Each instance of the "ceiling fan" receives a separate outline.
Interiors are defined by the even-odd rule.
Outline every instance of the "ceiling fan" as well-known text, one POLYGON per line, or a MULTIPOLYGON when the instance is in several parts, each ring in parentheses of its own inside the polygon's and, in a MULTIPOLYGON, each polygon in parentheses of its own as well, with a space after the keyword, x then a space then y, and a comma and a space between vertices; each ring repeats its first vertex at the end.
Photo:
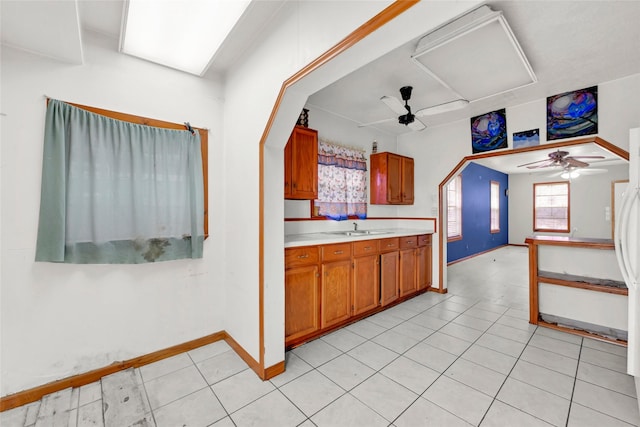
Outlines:
POLYGON ((559 166, 565 168, 584 168, 589 166, 589 163, 577 159, 604 159, 604 156, 570 156, 568 151, 563 151, 559 150, 548 154, 548 159, 541 160, 523 164, 517 167, 521 167, 525 166, 529 169, 534 169, 559 166))
MULTIPOLYGON (((413 130, 417 131, 425 129, 426 125, 415 118, 425 116, 438 114, 462 108, 469 104, 469 101, 462 99, 452 101, 421 109, 413 113, 408 103, 411 98, 413 86, 404 86, 400 88, 400 92, 404 105, 397 97, 383 95, 380 99, 394 112, 399 115, 397 119, 399 124, 403 124, 413 130)), ((362 127, 391 121, 396 119, 384 119, 379 121, 358 125, 362 127)))
POLYGON ((537 169, 551 167, 562 167, 561 171, 554 173, 548 176, 560 176, 563 178, 574 178, 580 175, 577 169, 580 169, 582 173, 599 173, 606 172, 606 169, 591 169, 587 170, 583 168, 589 167, 589 163, 578 159, 604 159, 604 156, 570 156, 569 152, 560 150, 559 149, 548 154, 548 159, 541 160, 523 164, 517 167, 526 167, 529 169, 537 169))

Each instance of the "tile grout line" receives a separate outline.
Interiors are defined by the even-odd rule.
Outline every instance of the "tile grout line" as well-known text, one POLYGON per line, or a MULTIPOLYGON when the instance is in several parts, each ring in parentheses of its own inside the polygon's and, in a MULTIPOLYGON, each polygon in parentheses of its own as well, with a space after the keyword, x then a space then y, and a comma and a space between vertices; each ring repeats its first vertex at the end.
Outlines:
POLYGON ((580 344, 580 348, 578 356, 578 364, 577 362, 576 367, 573 384, 570 400, 569 410, 567 413, 566 418, 565 427, 567 427, 569 422, 571 412, 573 408, 574 401, 574 397, 576 385, 578 380, 577 377, 580 364, 580 360, 584 343, 584 339, 582 339, 580 344))
MULTIPOLYGON (((538 327, 536 326, 528 341, 521 351, 515 362, 509 371, 501 385, 498 389, 489 406, 480 421, 481 422, 477 425, 481 425, 489 411, 497 399, 497 397, 504 386, 504 385, 511 375, 515 367, 520 360, 520 358, 526 349, 534 334, 538 327)), ((532 416, 537 419, 541 419, 534 416, 518 408, 514 408, 522 412, 532 416)), ((499 401, 503 404, 505 402, 499 401)))
MULTIPOLYGON (((440 372, 436 379, 421 393, 419 394, 417 399, 410 405, 401 412, 392 422, 392 424, 396 422, 398 418, 408 410, 418 399, 423 398, 432 404, 452 415, 461 420, 467 421, 455 414, 449 411, 438 404, 424 397, 424 395, 441 377, 445 376, 445 372, 454 364, 461 359, 463 354, 481 338, 486 332, 485 331, 464 350, 461 354, 457 355, 449 353, 457 357, 441 372, 440 372)), ((460 313, 442 326, 433 332, 435 333, 441 330, 441 329, 454 322, 454 320, 461 316, 463 314, 470 309, 483 301, 478 301, 470 306, 464 311, 460 313)), ((453 378, 446 376, 446 377, 463 385, 484 394, 486 394, 466 384, 460 382, 453 378)), ((462 341, 466 341, 448 334, 441 332, 444 334, 451 337, 462 340, 462 341)), ((499 318, 492 322, 492 325, 496 323, 498 319, 504 315, 504 312, 499 318)), ((421 314, 438 305, 438 303, 432 307, 422 312, 421 314)), ((416 345, 424 342, 428 337, 425 338, 416 345)), ((430 368, 417 361, 415 361, 425 367, 430 368)), ((472 329, 464 325, 459 325, 472 329)), ((431 344, 425 343, 426 346, 431 344)), ((485 319, 478 319, 481 320, 487 320, 485 319)), ((475 318, 474 316, 468 315, 470 316, 475 318)), ((440 320, 445 320, 444 318, 440 320)), ((441 301, 443 302, 447 300, 441 301)), ((434 334, 428 335, 430 336, 434 334)), ((416 346, 410 347, 412 348, 416 346)), ((506 382, 506 376, 505 379, 506 382)))
MULTIPOLYGON (((208 380, 204 376, 197 364, 189 352, 187 351, 186 353, 193 365, 196 369, 207 385, 205 388, 209 388, 216 399, 224 411, 226 415, 232 422, 235 426, 235 423, 231 417, 231 415, 221 401, 213 389, 213 384, 209 384, 208 380)), ((214 421, 213 424, 225 418, 225 416, 219 420, 214 421)), ((232 374, 231 376, 220 380, 219 382, 224 380, 233 376, 232 374)), ((192 394, 202 390, 202 389, 190 393, 192 394)), ((210 358, 207 358, 202 361, 210 359, 210 358)), ((211 356, 212 358, 218 355, 211 356)), ((237 374, 244 371, 239 372, 235 374, 237 374)))

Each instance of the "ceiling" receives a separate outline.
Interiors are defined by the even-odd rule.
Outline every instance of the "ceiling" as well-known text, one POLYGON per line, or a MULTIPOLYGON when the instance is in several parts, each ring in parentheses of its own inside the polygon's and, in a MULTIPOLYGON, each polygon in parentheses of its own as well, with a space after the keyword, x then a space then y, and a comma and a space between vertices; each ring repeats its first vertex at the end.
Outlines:
MULTIPOLYGON (((556 94, 592 86, 600 82, 613 80, 640 72, 640 1, 575 1, 490 1, 486 2, 493 10, 502 12, 538 79, 537 83, 470 103, 467 107, 456 111, 420 118, 425 125, 434 126, 541 99, 556 94)), ((456 99, 455 95, 410 60, 420 38, 411 41, 314 94, 307 100, 310 105, 362 124, 398 117, 379 99, 385 95, 400 98, 399 88, 407 85, 414 86, 410 103, 413 111, 456 99)), ((397 135, 412 131, 407 127, 392 121, 375 125, 377 129, 397 135)), ((475 79, 479 85, 487 85, 505 77, 499 74, 479 75, 470 70, 469 79, 475 79)), ((499 55, 491 46, 487 46, 487 55, 499 55)))
POLYGON ((530 169, 523 165, 530 163, 549 159, 549 153, 561 150, 568 152, 570 157, 583 156, 600 156, 604 158, 600 159, 577 159, 589 163, 589 170, 601 172, 609 166, 621 165, 627 162, 623 159, 599 145, 595 143, 584 143, 586 144, 575 145, 559 148, 545 148, 543 144, 539 150, 515 153, 507 155, 480 158, 472 160, 473 162, 498 171, 508 174, 541 173, 558 175, 563 172, 562 168, 557 166, 542 168, 530 169))
MULTIPOLYGON (((480 115, 494 110, 526 103, 570 90, 583 88, 640 72, 640 0, 620 1, 604 0, 542 1, 487 1, 491 9, 502 12, 537 78, 537 83, 471 102, 467 107, 455 111, 419 118, 424 124, 431 127, 480 115)), ((404 44, 386 55, 368 64, 309 97, 307 104, 360 124, 390 119, 386 122, 374 125, 377 130, 394 135, 401 135, 412 130, 394 120, 397 116, 380 99, 383 95, 400 97, 399 88, 408 84, 414 87, 410 103, 414 111, 452 100, 458 97, 410 60, 421 37, 404 44)), ((1 0, 2 40, 4 44, 72 63, 83 63, 81 29, 100 33, 118 41, 124 4, 124 0, 34 1, 1 0)), ((223 45, 204 78, 210 78, 222 74, 245 52, 267 27, 271 19, 287 1, 281 0, 253 2, 223 45)), ((544 158, 547 152, 526 153, 516 160, 505 156, 483 161, 489 167, 509 173, 528 171, 513 166, 544 158)), ((505 77, 495 73, 488 75, 469 75, 480 85, 489 85, 505 77)), ((488 45, 485 54, 493 57, 498 54, 488 45)), ((597 145, 580 149, 595 151, 601 150, 597 145)), ((573 156, 578 146, 568 150, 573 156)))

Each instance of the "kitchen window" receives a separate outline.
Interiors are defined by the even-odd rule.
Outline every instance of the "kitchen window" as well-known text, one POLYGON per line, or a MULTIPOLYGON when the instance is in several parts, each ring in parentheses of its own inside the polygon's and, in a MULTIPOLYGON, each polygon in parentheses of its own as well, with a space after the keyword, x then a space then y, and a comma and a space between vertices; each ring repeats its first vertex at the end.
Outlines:
POLYGON ((36 261, 94 264, 142 263, 187 258, 201 258, 205 234, 206 154, 206 131, 169 123, 140 118, 113 112, 75 105, 52 99, 48 103, 46 115, 40 217, 36 250, 36 261))
POLYGON ((499 182, 495 181, 491 181, 490 184, 490 233, 500 233, 500 187, 499 182))
POLYGON ((534 209, 534 231, 553 232, 569 232, 570 228, 570 189, 569 182, 553 182, 551 183, 534 183, 534 193, 533 197, 534 209))
POLYGON ((318 199, 312 202, 312 216, 320 216, 335 220, 345 220, 349 218, 365 219, 367 211, 367 172, 365 152, 362 148, 349 147, 321 140, 318 144, 318 199))
POLYGON ((462 176, 458 175, 447 185, 447 235, 448 241, 461 240, 462 238, 462 176))

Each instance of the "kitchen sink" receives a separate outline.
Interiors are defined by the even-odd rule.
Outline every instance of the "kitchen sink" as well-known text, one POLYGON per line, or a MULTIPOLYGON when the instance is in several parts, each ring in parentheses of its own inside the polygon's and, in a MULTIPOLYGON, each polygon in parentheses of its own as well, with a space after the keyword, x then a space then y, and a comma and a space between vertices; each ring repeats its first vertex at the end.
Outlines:
POLYGON ((329 234, 336 234, 348 236, 358 236, 371 235, 386 234, 390 233, 389 231, 375 230, 351 230, 347 231, 341 231, 329 232, 329 234))

